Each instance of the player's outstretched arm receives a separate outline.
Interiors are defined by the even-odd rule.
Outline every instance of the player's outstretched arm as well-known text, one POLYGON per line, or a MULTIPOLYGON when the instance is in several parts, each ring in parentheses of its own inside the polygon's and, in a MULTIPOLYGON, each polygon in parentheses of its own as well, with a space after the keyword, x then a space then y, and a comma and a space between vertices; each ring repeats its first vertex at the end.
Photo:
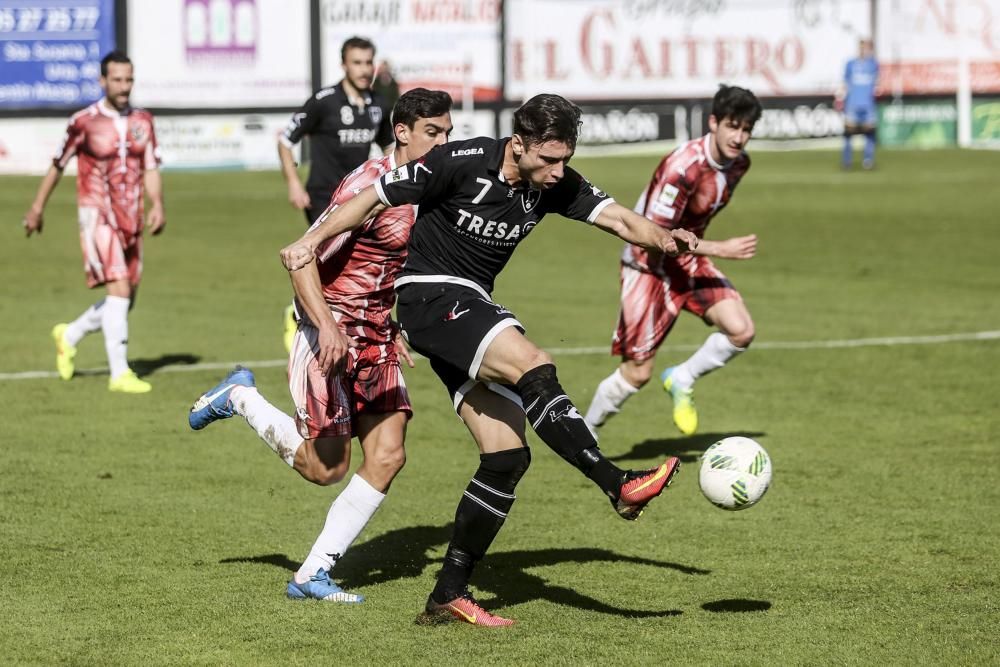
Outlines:
POLYGON ((159 169, 147 169, 144 174, 144 183, 146 194, 149 198, 151 202, 151 207, 147 216, 146 225, 152 235, 158 235, 163 229, 166 223, 163 203, 162 186, 162 180, 159 169))
POLYGON ((291 271, 296 271, 314 260, 317 247, 326 240, 344 232, 356 229, 386 208, 380 201, 374 187, 369 186, 345 203, 333 206, 324 213, 319 222, 297 241, 281 250, 280 255, 285 268, 291 271))
POLYGON ((593 222, 596 226, 630 243, 671 256, 693 251, 697 248, 699 240, 696 235, 685 229, 668 230, 657 225, 646 218, 615 202, 604 207, 593 222))
POLYGON ((41 181, 36 197, 23 219, 22 224, 26 232, 26 236, 30 237, 35 232, 41 234, 44 222, 44 209, 51 194, 62 176, 62 169, 53 164, 41 181))
POLYGON ((729 259, 749 259, 755 256, 757 244, 757 235, 750 235, 730 238, 722 241, 715 241, 702 239, 693 254, 729 259))

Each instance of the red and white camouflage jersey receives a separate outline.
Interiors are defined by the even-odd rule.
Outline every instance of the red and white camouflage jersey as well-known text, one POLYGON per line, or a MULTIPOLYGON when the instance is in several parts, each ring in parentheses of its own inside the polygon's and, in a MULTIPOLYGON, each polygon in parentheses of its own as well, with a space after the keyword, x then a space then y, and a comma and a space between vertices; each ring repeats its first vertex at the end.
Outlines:
MULTIPOLYGON (((636 204, 635 211, 667 229, 684 228, 703 238, 710 221, 716 213, 726 206, 740 180, 750 167, 750 158, 745 152, 728 164, 722 165, 713 160, 709 151, 709 143, 713 137, 709 134, 681 145, 663 159, 655 171, 651 180, 636 204)), ((651 266, 648 252, 640 247, 628 244, 623 251, 622 263, 639 270, 661 273, 665 265, 651 266)), ((694 263, 695 257, 689 254, 674 258, 664 257, 663 261, 686 266, 694 263)))
MULTIPOLYGON (((395 302, 394 283, 406 259, 409 236, 415 220, 414 206, 405 205, 387 209, 357 229, 331 238, 316 248, 318 268, 326 300, 346 334, 369 344, 383 345, 392 342, 393 332, 390 326, 390 314, 395 302)), ((320 224, 333 209, 349 200, 396 166, 392 154, 368 160, 345 178, 334 193, 330 206, 316 224, 320 224)))
POLYGON ((107 107, 103 99, 74 114, 70 121, 62 145, 54 157, 54 164, 62 170, 75 154, 78 162, 77 195, 79 208, 94 208, 100 211, 104 220, 127 238, 141 235, 143 215, 143 176, 146 169, 156 169, 161 160, 155 135, 152 114, 144 109, 129 108, 120 113, 107 107))

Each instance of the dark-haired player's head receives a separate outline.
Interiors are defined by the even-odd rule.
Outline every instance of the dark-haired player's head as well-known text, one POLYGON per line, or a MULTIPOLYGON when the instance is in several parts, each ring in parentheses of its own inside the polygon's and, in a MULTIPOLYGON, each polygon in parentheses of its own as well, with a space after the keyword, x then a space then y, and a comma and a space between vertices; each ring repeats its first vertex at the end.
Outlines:
POLYGON ((342 67, 344 71, 344 80, 357 91, 362 92, 369 90, 374 77, 375 67, 374 61, 376 49, 373 43, 367 39, 355 36, 348 39, 344 42, 341 49, 342 61, 342 67))
POLYGON ((131 60, 121 51, 115 50, 108 53, 101 61, 101 76, 99 82, 105 93, 106 100, 116 109, 122 111, 128 107, 130 95, 134 84, 133 67, 131 60))
POLYGON ((868 58, 874 56, 874 48, 873 41, 870 39, 864 38, 859 41, 859 56, 862 58, 868 58))
POLYGON ((513 134, 510 145, 522 179, 527 180, 532 187, 546 189, 553 187, 564 176, 564 168, 574 154, 579 132, 581 112, 578 107, 561 96, 549 94, 540 94, 530 99, 515 111, 513 119, 513 134))
POLYGON ((415 88, 401 95, 394 106, 392 116, 395 137, 398 145, 404 150, 403 160, 407 162, 421 157, 433 147, 446 143, 453 126, 450 115, 452 100, 451 96, 443 91, 415 88))
POLYGON ((530 99, 515 111, 513 118, 513 132, 527 145, 556 141, 566 144, 570 149, 575 149, 579 131, 581 113, 580 108, 559 95, 541 94, 530 99))
POLYGON ((749 90, 735 86, 721 85, 713 99, 711 115, 709 117, 709 128, 714 138, 715 145, 722 160, 728 161, 737 158, 750 139, 754 127, 762 113, 762 105, 754 94, 749 90))

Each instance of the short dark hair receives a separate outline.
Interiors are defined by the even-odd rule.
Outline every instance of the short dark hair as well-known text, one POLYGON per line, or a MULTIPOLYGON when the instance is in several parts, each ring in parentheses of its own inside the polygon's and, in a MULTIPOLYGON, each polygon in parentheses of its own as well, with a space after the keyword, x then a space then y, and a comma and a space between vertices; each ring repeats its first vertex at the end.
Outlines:
POLYGON ((357 36, 353 36, 344 42, 341 49, 342 63, 346 63, 346 54, 349 49, 354 49, 371 50, 374 59, 376 49, 373 42, 365 38, 357 36))
POLYGON ((132 64, 132 62, 125 53, 119 50, 114 50, 105 55, 101 61, 100 66, 101 76, 106 77, 108 73, 108 67, 109 63, 132 64))
POLYGON ((762 106, 758 99, 750 90, 735 86, 729 86, 722 84, 713 99, 711 114, 720 122, 727 117, 740 122, 748 122, 752 128, 760 118, 762 113, 762 106))
POLYGON ((540 94, 531 98, 515 111, 513 119, 513 132, 521 137, 526 145, 540 144, 552 141, 562 142, 574 149, 578 138, 581 114, 581 109, 561 96, 549 94, 540 94))
POLYGON ((394 106, 392 113, 392 124, 403 123, 412 130, 415 125, 416 121, 422 118, 431 118, 443 115, 451 110, 453 102, 451 96, 446 92, 438 90, 430 90, 423 88, 414 88, 401 95, 394 106))

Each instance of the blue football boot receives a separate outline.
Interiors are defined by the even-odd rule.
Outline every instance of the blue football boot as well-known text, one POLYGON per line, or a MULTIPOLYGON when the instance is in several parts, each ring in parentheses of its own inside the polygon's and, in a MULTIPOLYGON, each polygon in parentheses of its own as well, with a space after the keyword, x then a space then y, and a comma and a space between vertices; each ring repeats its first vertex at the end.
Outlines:
POLYGON ((332 602, 351 603, 360 603, 364 600, 363 596, 344 591, 330 579, 329 572, 320 568, 308 581, 302 584, 296 583, 294 579, 287 584, 286 596, 291 599, 314 599, 332 602))
POLYGON ((229 399, 232 389, 237 386, 255 387, 255 380, 252 371, 237 365, 220 383, 204 394, 192 405, 189 414, 189 426, 195 430, 200 430, 216 420, 230 418, 235 414, 229 399))

